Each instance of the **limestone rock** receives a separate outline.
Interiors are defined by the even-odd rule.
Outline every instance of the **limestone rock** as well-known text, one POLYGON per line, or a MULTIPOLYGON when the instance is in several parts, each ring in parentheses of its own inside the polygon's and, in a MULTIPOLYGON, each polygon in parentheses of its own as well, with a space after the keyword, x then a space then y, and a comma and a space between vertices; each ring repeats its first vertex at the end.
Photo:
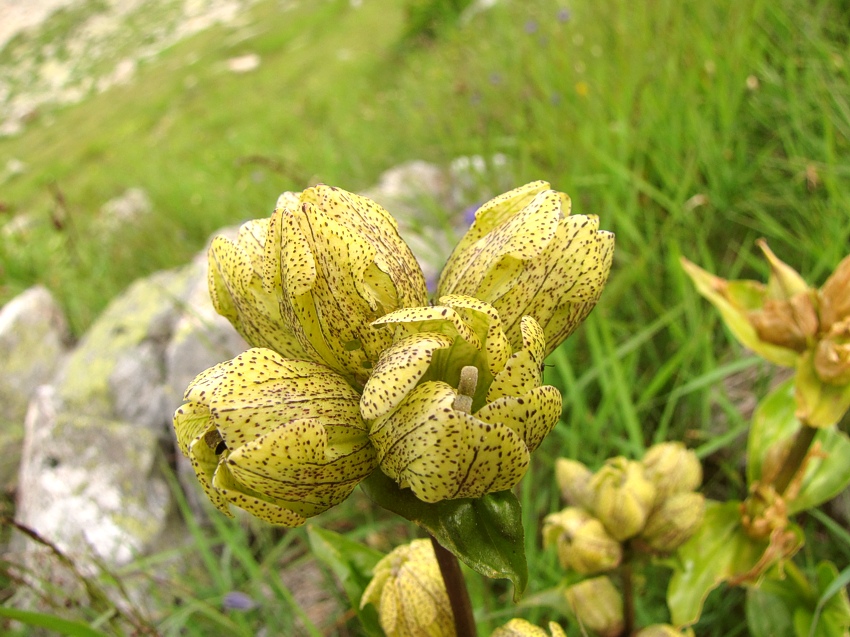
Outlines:
POLYGON ((148 548, 165 526, 170 497, 167 484, 155 469, 159 449, 157 432, 128 422, 69 412, 55 389, 50 386, 42 386, 27 413, 25 443, 20 474, 21 493, 16 514, 17 520, 35 530, 72 556, 92 555, 110 565, 123 565, 148 548))
POLYGON ((23 431, 22 427, 28 404, 38 386, 52 380, 68 347, 68 326, 61 309, 46 288, 39 286, 30 289, 8 302, 0 311, 0 404, 3 408, 0 412, 0 485, 8 485, 14 478, 17 468, 23 431))

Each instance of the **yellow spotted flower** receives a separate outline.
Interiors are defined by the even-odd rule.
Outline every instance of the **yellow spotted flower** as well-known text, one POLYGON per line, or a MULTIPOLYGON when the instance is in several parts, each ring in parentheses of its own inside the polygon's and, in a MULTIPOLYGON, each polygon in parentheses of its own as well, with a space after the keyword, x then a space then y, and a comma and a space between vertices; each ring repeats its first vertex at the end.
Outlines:
POLYGON ((364 388, 361 400, 361 414, 370 424, 370 437, 378 452, 380 468, 403 487, 409 487, 418 498, 429 503, 458 498, 474 498, 513 487, 527 471, 529 455, 556 424, 561 414, 561 395, 556 388, 542 385, 542 365, 545 354, 545 341, 542 329, 529 315, 521 320, 522 345, 513 352, 494 307, 471 297, 452 295, 442 297, 438 306, 404 309, 388 314, 375 322, 393 333, 393 345, 384 351, 364 388))
POLYGON ((597 216, 570 215, 570 199, 566 194, 551 190, 546 182, 536 181, 494 198, 479 208, 473 224, 452 253, 441 275, 437 296, 453 294, 475 297, 492 305, 500 315, 505 333, 514 350, 522 347, 521 318, 531 315, 543 329, 546 343, 545 354, 550 353, 579 326, 596 304, 608 277, 613 257, 614 234, 600 230, 597 216))
POLYGON ((491 635, 491 637, 566 637, 566 633, 561 626, 554 622, 549 622, 549 634, 543 629, 521 618, 517 618, 511 620, 506 624, 496 629, 491 635))
POLYGON ((282 194, 270 219, 246 223, 235 243, 219 237, 210 248, 210 290, 217 310, 229 319, 251 345, 273 348, 286 357, 306 359, 323 363, 349 380, 355 386, 362 386, 382 351, 390 344, 390 335, 371 327, 372 321, 398 308, 424 305, 427 295, 424 277, 413 255, 398 233, 396 221, 382 207, 368 199, 331 186, 319 185, 299 193, 282 194))
POLYGON ((190 460, 201 484, 216 507, 232 517, 229 506, 234 505, 274 524, 292 527, 342 501, 376 467, 376 455, 359 412, 359 396, 343 378, 325 366, 312 362, 286 359, 272 350, 255 348, 203 372, 193 380, 185 394, 186 403, 175 412, 174 425, 180 449, 190 460))
POLYGON ((234 240, 216 237, 209 250, 209 289, 215 309, 228 319, 254 349, 202 373, 192 382, 173 420, 181 450, 190 459, 209 498, 224 512, 233 504, 277 524, 293 526, 343 500, 376 466, 425 502, 477 497, 512 488, 527 470, 530 455, 560 418, 562 398, 556 388, 542 385, 543 358, 580 323, 596 302, 610 270, 614 235, 599 231, 596 217, 569 216, 569 198, 536 181, 485 204, 444 270, 438 305, 429 307, 424 276, 387 210, 365 198, 325 184, 280 196, 271 218, 246 222, 234 240))
POLYGON ((398 547, 378 562, 373 571, 373 578, 365 590, 361 599, 361 608, 371 603, 378 609, 380 625, 388 637, 455 637, 456 633, 451 606, 431 541, 422 539, 398 547))
POLYGON ((683 258, 682 265, 700 293, 718 309, 725 323, 741 343, 769 361, 782 366, 796 367, 797 373, 795 383, 798 418, 810 427, 828 427, 836 423, 850 407, 850 289, 850 256, 844 259, 819 290, 809 286, 799 273, 776 257, 763 240, 758 243, 772 268, 767 284, 749 280, 730 281, 715 276, 683 258))

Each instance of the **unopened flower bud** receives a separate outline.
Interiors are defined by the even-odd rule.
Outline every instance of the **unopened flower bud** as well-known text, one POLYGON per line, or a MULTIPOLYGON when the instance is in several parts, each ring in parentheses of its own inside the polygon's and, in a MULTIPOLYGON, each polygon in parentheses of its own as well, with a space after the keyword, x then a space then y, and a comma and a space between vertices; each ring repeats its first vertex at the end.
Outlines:
POLYGON ((361 597, 361 608, 370 603, 374 604, 378 609, 380 625, 388 637, 455 637, 456 632, 450 603, 431 542, 423 539, 398 547, 378 562, 373 571, 373 578, 361 597))
POLYGON ((582 626, 595 632, 601 637, 617 637, 622 634, 624 627, 623 598, 612 582, 607 576, 601 576, 583 581, 566 589, 565 594, 567 601, 577 620, 582 626))
POLYGON ((685 492, 672 495, 665 500, 649 517, 641 537, 652 549, 661 552, 669 552, 676 549, 694 534, 701 524, 704 516, 705 504, 705 499, 702 494, 691 492, 685 492))
POLYGON ((589 486, 592 493, 592 510, 612 536, 617 540, 622 541, 638 534, 643 528, 656 496, 655 486, 645 477, 643 465, 638 462, 629 460, 623 457, 608 459, 605 464, 592 478, 589 486))
POLYGON ((547 516, 544 522, 543 532, 544 546, 556 544, 560 563, 563 568, 570 569, 585 575, 593 574, 611 570, 620 564, 622 557, 622 546, 605 529, 601 522, 584 510, 576 507, 570 507, 560 512, 547 516))
POLYGON ((694 634, 692 629, 679 630, 668 624, 655 624, 642 629, 634 637, 693 637, 694 634))
POLYGON ((587 506, 591 499, 588 487, 593 473, 582 463, 572 459, 560 458, 555 463, 556 479, 561 491, 562 496, 568 505, 579 506, 587 506))
POLYGON ((654 445, 648 449, 642 461, 647 478, 655 485, 657 498, 661 500, 674 493, 693 491, 699 487, 702 481, 702 467, 695 453, 689 450, 680 442, 666 442, 654 445))
POLYGON ((786 527, 788 523, 787 508, 784 500, 771 485, 764 485, 756 481, 750 488, 750 495, 740 506, 742 524, 747 534, 756 539, 764 539, 770 536, 774 529, 786 527))
POLYGON ((510 620, 507 624, 496 629, 491 635, 491 637, 551 637, 566 637, 566 634, 562 627, 554 622, 549 623, 550 635, 543 629, 523 619, 518 618, 510 620))

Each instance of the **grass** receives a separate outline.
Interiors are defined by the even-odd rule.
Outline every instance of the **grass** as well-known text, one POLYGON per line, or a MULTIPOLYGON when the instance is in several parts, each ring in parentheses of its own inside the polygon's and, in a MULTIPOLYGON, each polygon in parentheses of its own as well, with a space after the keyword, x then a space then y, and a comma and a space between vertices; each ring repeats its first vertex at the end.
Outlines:
MULTIPOLYGON (((0 240, 0 302, 41 281, 60 298, 78 335, 133 278, 187 261, 219 226, 268 214, 279 192, 321 180, 354 190, 371 185, 383 169, 415 157, 443 164, 460 155, 508 155, 517 185, 541 177, 572 196, 575 212, 599 214, 602 227, 617 232, 616 263, 603 299, 583 328, 550 357, 547 380, 565 392, 564 423, 545 441, 519 491, 525 512, 532 595, 549 588, 563 577, 550 550, 542 551, 536 531, 544 514, 560 506, 552 478, 554 460, 563 454, 596 466, 613 454, 635 456, 655 441, 680 438, 697 449, 706 466, 706 493, 721 500, 745 495, 739 463, 748 421, 722 387, 727 376, 751 378, 754 392, 762 391, 772 371, 733 345, 677 265, 682 254, 725 277, 763 278, 766 270, 752 243, 765 236, 775 252, 819 285, 846 252, 850 235, 850 76, 850 5, 838 0, 747 0, 717 3, 574 1, 566 15, 557 1, 506 2, 411 45, 402 4, 365 1, 358 10, 340 0, 298 4, 285 12, 277 2, 261 2, 235 27, 212 27, 142 64, 136 80, 72 107, 44 112, 18 137, 0 140, 0 156, 21 159, 28 169, 0 183, 0 200, 13 212, 33 215, 31 228, 0 240), (104 201, 136 185, 148 190, 155 214, 113 235, 98 234, 97 211, 104 201), (262 55, 260 69, 243 76, 224 71, 225 59, 248 52, 262 55)), ((268 536, 214 517, 212 529, 194 528, 188 554, 199 568, 172 615, 159 626, 167 634, 248 634, 298 615, 289 596, 269 574, 275 564, 299 559, 306 545, 302 531, 268 536), (219 601, 228 590, 265 591, 271 582, 275 610, 223 614, 219 601)), ((389 545, 400 541, 397 524, 356 497, 317 523, 389 545)), ((697 631, 701 635, 747 634, 741 590, 713 593, 697 631)), ((484 633, 514 615, 505 586, 472 578, 472 591, 484 633)), ((806 563, 829 557, 845 565, 850 546, 839 526, 816 517, 807 522, 823 541, 807 547, 806 563)), ((643 600, 662 600, 665 571, 642 587, 643 600)), ((641 620, 657 620, 657 605, 640 603, 641 620)), ((551 618, 545 609, 523 611, 532 620, 551 618)), ((337 627, 339 635, 357 634, 353 621, 337 627)))

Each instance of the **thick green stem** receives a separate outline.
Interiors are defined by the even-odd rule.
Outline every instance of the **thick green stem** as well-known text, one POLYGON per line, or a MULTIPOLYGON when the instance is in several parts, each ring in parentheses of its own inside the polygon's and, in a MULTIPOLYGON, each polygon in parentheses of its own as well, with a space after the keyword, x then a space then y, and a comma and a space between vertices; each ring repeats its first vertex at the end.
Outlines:
POLYGON ((787 457, 773 482, 773 486, 776 492, 781 495, 785 492, 800 469, 808 453, 817 432, 817 429, 804 424, 797 433, 787 457))
POLYGON ((477 633, 470 599, 464 578, 458 560, 454 555, 437 542, 432 536, 431 540, 445 585, 453 613, 457 637, 476 637, 477 633))

